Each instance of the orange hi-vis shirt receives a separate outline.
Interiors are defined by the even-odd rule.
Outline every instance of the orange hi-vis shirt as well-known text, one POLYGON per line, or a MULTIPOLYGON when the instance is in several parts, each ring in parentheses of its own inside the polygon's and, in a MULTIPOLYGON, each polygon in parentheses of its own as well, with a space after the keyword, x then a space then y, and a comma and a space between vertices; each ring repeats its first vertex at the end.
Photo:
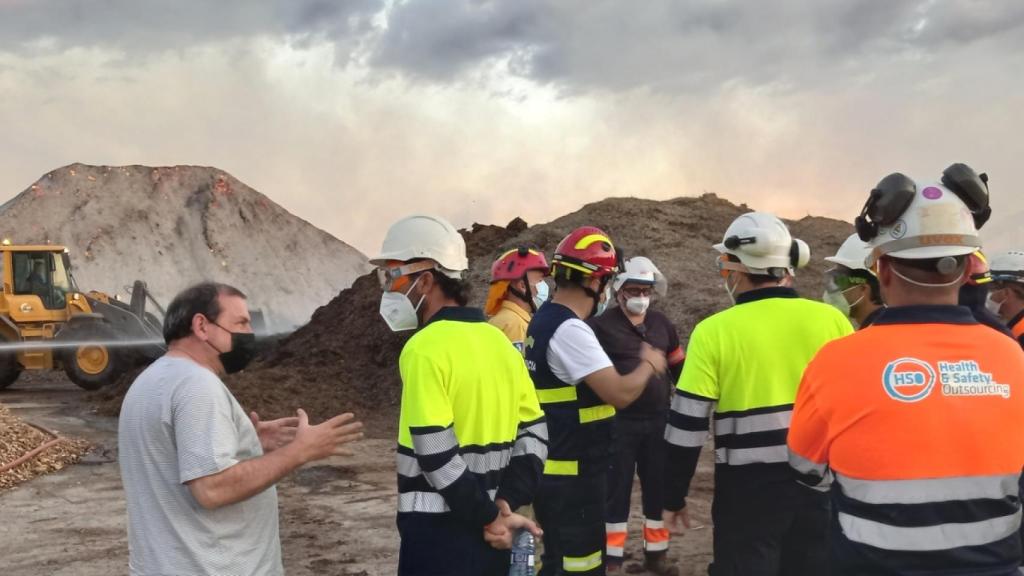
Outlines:
POLYGON ((872 327, 824 346, 806 370, 798 393, 788 437, 790 462, 806 483, 815 485, 834 473, 832 544, 833 568, 840 574, 1014 575, 1021 558, 1019 482, 1024 461, 1024 352, 1011 339, 975 321, 968 309, 954 306, 913 306, 888 309, 872 327))

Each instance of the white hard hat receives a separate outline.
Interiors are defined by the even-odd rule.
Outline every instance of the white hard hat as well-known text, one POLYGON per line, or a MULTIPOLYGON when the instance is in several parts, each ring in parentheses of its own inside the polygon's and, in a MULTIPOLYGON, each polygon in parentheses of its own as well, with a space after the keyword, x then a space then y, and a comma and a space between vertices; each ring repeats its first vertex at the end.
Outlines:
POLYGON ((462 236, 448 221, 439 217, 424 215, 414 215, 399 220, 390 227, 383 242, 380 254, 369 261, 372 265, 381 266, 390 261, 406 262, 417 259, 429 259, 435 261, 446 275, 453 278, 460 278, 462 272, 468 268, 465 242, 462 236))
POLYGON ((871 251, 870 245, 866 243, 856 233, 849 236, 840 247, 835 255, 825 258, 826 262, 843 266, 852 270, 861 270, 870 272, 865 263, 871 251))
POLYGON ((725 233, 722 243, 713 246, 719 253, 734 255, 752 274, 768 274, 771 269, 786 269, 792 274, 795 268, 801 268, 810 261, 810 248, 803 240, 793 239, 785 224, 773 214, 761 212, 752 212, 743 215, 734 220, 725 233))
POLYGON ((1024 283, 1024 251, 1015 251, 1017 250, 1003 253, 996 256, 991 259, 989 264, 992 281, 1024 283))
POLYGON ((879 258, 886 255, 903 259, 934 259, 968 255, 981 248, 982 244, 976 228, 974 218, 966 205, 956 194, 940 183, 926 183, 916 182, 916 192, 901 216, 890 224, 879 227, 877 235, 868 243, 872 249, 865 264, 872 268, 879 258))
POLYGON ((655 292, 659 295, 664 297, 667 293, 667 282, 664 276, 649 258, 639 256, 628 259, 624 264, 623 271, 617 274, 613 282, 613 288, 617 293, 625 283, 629 282, 654 286, 655 292))

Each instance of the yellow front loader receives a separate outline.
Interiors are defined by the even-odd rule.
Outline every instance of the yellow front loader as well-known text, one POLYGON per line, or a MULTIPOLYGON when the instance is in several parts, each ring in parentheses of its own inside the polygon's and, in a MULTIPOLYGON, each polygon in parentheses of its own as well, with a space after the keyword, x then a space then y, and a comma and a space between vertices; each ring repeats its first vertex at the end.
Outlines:
POLYGON ((0 297, 0 389, 12 385, 23 370, 63 370, 73 382, 84 389, 93 390, 113 381, 137 362, 158 357, 164 350, 160 321, 145 309, 147 300, 152 301, 143 282, 135 282, 130 303, 125 303, 99 292, 82 293, 74 282, 68 250, 62 246, 42 245, 12 245, 5 240, 0 247, 3 287, 0 297))

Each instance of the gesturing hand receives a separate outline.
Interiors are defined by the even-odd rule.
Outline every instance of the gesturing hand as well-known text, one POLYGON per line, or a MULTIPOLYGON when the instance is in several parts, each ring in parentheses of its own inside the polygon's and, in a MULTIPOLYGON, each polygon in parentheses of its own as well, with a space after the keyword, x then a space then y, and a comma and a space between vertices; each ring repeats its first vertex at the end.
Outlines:
POLYGON ((336 416, 318 425, 310 425, 307 414, 300 408, 297 412, 298 425, 293 444, 299 452, 300 457, 303 462, 310 462, 327 458, 333 455, 343 454, 342 446, 357 440, 363 437, 361 430, 363 426, 361 422, 355 420, 355 416, 351 413, 347 413, 336 416))
POLYGON ((692 525, 688 513, 688 508, 685 507, 678 511, 663 510, 663 521, 666 527, 670 532, 678 534, 682 533, 686 529, 691 529, 692 525))
POLYGON ((289 417, 268 421, 261 421, 257 412, 254 411, 250 413, 250 418, 255 428, 263 450, 266 453, 285 446, 293 441, 297 432, 298 422, 298 417, 289 417))

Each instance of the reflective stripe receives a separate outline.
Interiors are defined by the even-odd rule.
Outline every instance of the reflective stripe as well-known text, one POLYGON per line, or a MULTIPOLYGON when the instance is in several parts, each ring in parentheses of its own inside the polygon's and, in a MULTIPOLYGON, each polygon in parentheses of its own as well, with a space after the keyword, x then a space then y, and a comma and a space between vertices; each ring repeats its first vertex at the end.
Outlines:
POLYGON ((783 445, 776 445, 767 447, 736 449, 719 448, 715 450, 716 463, 720 464, 737 465, 742 465, 758 463, 784 463, 789 461, 789 455, 787 446, 783 445))
POLYGON ((658 520, 645 519, 645 528, 656 530, 665 529, 664 521, 658 520))
POLYGON ((512 450, 509 447, 501 450, 496 450, 481 454, 468 452, 463 454, 462 457, 470 471, 476 474, 485 474, 489 472, 500 470, 506 467, 511 457, 512 450))
POLYGON ((546 422, 540 422, 529 426, 520 430, 518 435, 522 436, 526 434, 531 434, 545 441, 549 440, 548 428, 546 422))
POLYGON ((911 528, 892 526, 839 512, 838 519, 844 534, 849 540, 887 550, 920 552, 946 550, 963 547, 983 545, 1003 539, 1015 534, 1019 528, 1021 519, 1021 511, 1017 510, 1014 514, 972 523, 953 523, 911 528))
POLYGON ((414 451, 419 455, 429 455, 441 453, 458 447, 458 441, 453 430, 451 427, 441 431, 424 434, 411 434, 414 451))
POLYGON ((836 478, 846 495, 859 501, 871 504, 915 504, 962 500, 987 499, 1001 499, 1018 494, 1018 484, 1019 474, 987 476, 973 476, 932 479, 904 480, 860 480, 837 474, 836 478))
POLYGON ((584 424, 607 419, 615 416, 615 408, 609 405, 601 405, 585 408, 581 408, 579 411, 579 419, 581 424, 584 424))
POLYGON ((565 402, 573 401, 577 399, 577 392, 575 387, 568 386, 550 389, 536 389, 539 402, 543 404, 565 402))
POLYGON ((557 475, 574 476, 578 475, 578 461, 573 460, 569 461, 563 460, 549 460, 551 459, 545 461, 544 473, 548 475, 557 475))
POLYGON ((398 512, 444 513, 450 510, 441 494, 434 492, 407 492, 405 493, 400 493, 398 499, 398 512))
POLYGON ((621 549, 625 546, 627 538, 627 531, 624 529, 617 531, 608 530, 606 533, 606 549, 617 548, 621 549))
POLYGON ((657 520, 645 519, 644 532, 644 551, 655 552, 667 550, 669 545, 670 535, 669 531, 665 527, 663 521, 657 520))
POLYGON ((607 533, 614 533, 619 532, 626 533, 629 525, 625 522, 620 523, 605 523, 607 533))
POLYGON ((698 448, 703 446, 709 437, 709 431, 697 431, 683 430, 667 424, 665 436, 665 440, 676 446, 691 448, 698 448))
POLYGON ((782 412, 734 417, 726 417, 715 420, 715 435, 734 434, 745 434, 789 428, 792 416, 792 409, 782 412))
POLYGON ((418 462, 414 457, 405 454, 399 453, 397 455, 396 462, 397 474, 408 477, 418 477, 422 472, 418 462))
POLYGON ((562 565, 563 570, 567 572, 586 572, 600 567, 602 563, 602 552, 598 551, 585 557, 577 557, 563 556, 562 565))
POLYGON ((672 411, 688 416, 700 418, 705 418, 709 416, 711 412, 713 403, 709 401, 701 401, 679 394, 674 394, 672 399, 671 408, 672 411))
POLYGON ((438 490, 443 490, 452 484, 462 476, 467 471, 467 466, 464 460, 457 456, 438 469, 430 472, 424 471, 424 475, 430 484, 438 490))
POLYGON ((814 462, 790 450, 788 460, 791 467, 801 474, 808 475, 812 475, 823 479, 828 468, 827 464, 814 462))
POLYGON ((653 552, 664 551, 668 549, 669 545, 668 540, 656 541, 650 540, 646 540, 644 546, 644 550, 649 552, 653 552))
POLYGON ((624 558, 624 547, 618 547, 606 546, 607 554, 608 556, 618 558, 624 558))
POLYGON ((514 449, 512 453, 512 457, 524 456, 528 454, 536 456, 542 460, 547 459, 548 447, 544 442, 532 437, 523 437, 516 441, 514 449))
POLYGON ((575 245, 575 250, 584 250, 596 242, 602 242, 611 246, 612 244, 611 240, 606 236, 601 234, 590 234, 580 239, 575 245))

